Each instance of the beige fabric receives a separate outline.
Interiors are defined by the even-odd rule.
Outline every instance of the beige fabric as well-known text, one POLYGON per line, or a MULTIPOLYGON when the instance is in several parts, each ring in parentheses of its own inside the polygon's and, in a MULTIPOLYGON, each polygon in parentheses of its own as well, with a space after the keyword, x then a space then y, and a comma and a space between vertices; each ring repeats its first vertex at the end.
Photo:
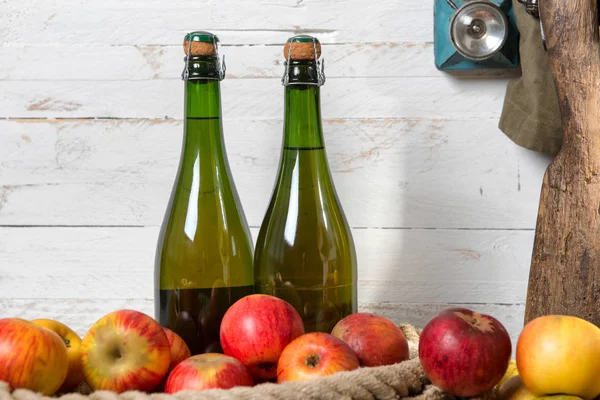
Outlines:
MULTIPOLYGON (((63 400, 227 400, 364 400, 395 400, 400 399, 441 400, 454 398, 430 384, 420 364, 418 357, 418 343, 420 330, 408 324, 399 325, 409 342, 410 360, 395 365, 370 368, 362 368, 352 371, 339 373, 307 382, 291 382, 279 384, 268 383, 250 387, 238 387, 227 390, 208 390, 200 392, 181 392, 171 395, 160 393, 150 394, 134 391, 118 394, 106 391, 86 392, 82 386, 79 393, 69 393, 54 397, 63 400)), ((7 384, 0 382, 0 400, 48 400, 52 398, 39 395, 28 390, 18 389, 11 392, 7 384)), ((495 393, 491 392, 485 396, 485 400, 493 399, 495 393)))
POLYGON ((563 135, 558 98, 552 75, 549 68, 547 54, 543 47, 539 20, 526 13, 525 6, 521 4, 517 0, 513 0, 516 20, 520 36, 520 55, 522 75, 508 84, 499 126, 502 131, 517 144, 528 149, 556 156, 562 145, 563 135))

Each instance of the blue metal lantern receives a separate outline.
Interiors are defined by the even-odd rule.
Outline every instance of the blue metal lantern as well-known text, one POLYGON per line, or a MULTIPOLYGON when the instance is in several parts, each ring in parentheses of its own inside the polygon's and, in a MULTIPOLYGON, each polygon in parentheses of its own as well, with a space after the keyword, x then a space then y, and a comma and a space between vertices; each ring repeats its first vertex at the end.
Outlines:
POLYGON ((436 67, 441 70, 456 70, 498 68, 514 68, 519 66, 519 36, 511 0, 435 0, 434 18, 435 28, 434 49, 436 67))

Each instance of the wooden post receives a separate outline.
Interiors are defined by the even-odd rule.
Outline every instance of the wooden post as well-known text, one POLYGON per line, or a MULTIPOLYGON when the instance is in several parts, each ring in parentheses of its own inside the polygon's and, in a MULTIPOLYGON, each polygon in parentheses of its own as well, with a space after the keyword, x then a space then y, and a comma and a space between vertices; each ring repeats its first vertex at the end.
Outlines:
POLYGON ((549 167, 543 180, 532 259, 525 315, 525 323, 538 316, 552 314, 571 315, 586 319, 600 327, 600 47, 598 39, 597 0, 540 0, 540 11, 547 42, 549 62, 559 97, 563 121, 564 141, 563 148, 549 167))

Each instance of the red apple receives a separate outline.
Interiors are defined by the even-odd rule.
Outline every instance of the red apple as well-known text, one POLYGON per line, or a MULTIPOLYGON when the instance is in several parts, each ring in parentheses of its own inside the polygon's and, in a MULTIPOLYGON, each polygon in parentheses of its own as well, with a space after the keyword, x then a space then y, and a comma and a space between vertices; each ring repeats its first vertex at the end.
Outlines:
POLYGON ((512 352, 511 341, 508 333, 502 324, 495 318, 462 308, 450 308, 439 313, 430 320, 421 333, 418 352, 420 360, 425 372, 432 383, 447 392, 455 396, 466 397, 479 395, 492 389, 502 378, 508 366, 512 352))
POLYGON ((277 383, 289 381, 304 381, 342 371, 348 371, 356 369, 360 366, 358 358, 352 349, 343 341, 330 334, 319 332, 312 332, 298 337, 287 346, 282 353, 277 366, 277 383))
POLYGON ((332 330, 331 334, 347 343, 356 354, 361 365, 371 367, 395 364, 409 359, 409 351, 408 342, 404 334, 401 329, 388 319, 379 315, 368 313, 356 313, 348 316, 339 321, 332 330))
POLYGON ((163 331, 164 330, 170 345, 171 363, 170 361, 169 371, 173 370, 176 365, 190 357, 191 355, 189 348, 183 339, 177 334, 173 331, 168 328, 163 327, 163 331))
POLYGON ((92 390, 108 390, 119 393, 129 390, 150 391, 160 383, 167 373, 171 360, 170 345, 164 330, 153 318, 141 312, 130 310, 119 310, 106 315, 96 322, 84 336, 81 346, 82 363, 85 379, 92 390))
POLYGON ((247 368, 238 360, 234 358, 223 354, 215 353, 207 353, 193 356, 183 361, 177 365, 169 375, 165 387, 165 392, 170 394, 185 390, 189 390, 200 391, 213 388, 227 389, 237 386, 253 386, 253 380, 247 368))
POLYGON ((168 328, 164 327, 163 328, 169 342, 170 346, 171 361, 168 372, 164 377, 160 384, 154 388, 153 392, 164 392, 166 382, 170 372, 174 369, 176 365, 190 357, 191 355, 189 348, 183 339, 177 334, 173 331, 168 328))
POLYGON ((304 327, 300 315, 289 303, 276 297, 260 294, 245 296, 233 304, 226 312, 221 322, 220 335, 221 346, 225 354, 229 355, 241 361, 247 367, 257 382, 275 379, 277 375, 277 363, 282 351, 290 342, 304 333, 304 327))
POLYGON ((58 334, 50 330, 19 318, 5 318, 0 320, 0 380, 8 383, 12 389, 22 388, 42 393, 47 396, 53 395, 63 383, 68 373, 69 362, 66 344, 58 334))

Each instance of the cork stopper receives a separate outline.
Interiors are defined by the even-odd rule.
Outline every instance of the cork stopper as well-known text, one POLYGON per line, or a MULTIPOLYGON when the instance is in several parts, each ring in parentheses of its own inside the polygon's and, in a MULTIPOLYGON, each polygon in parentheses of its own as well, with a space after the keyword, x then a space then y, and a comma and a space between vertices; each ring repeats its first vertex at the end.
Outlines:
POLYGON ((217 36, 209 32, 201 31, 197 31, 189 33, 185 36, 183 44, 184 52, 188 56, 188 49, 192 56, 216 56, 217 53, 215 47, 215 43, 220 42, 217 36))
POLYGON ((289 59, 296 60, 315 60, 315 46, 318 59, 321 54, 321 45, 317 38, 306 35, 298 35, 288 39, 284 46, 283 55, 286 60, 288 57, 291 45, 292 52, 289 59))

